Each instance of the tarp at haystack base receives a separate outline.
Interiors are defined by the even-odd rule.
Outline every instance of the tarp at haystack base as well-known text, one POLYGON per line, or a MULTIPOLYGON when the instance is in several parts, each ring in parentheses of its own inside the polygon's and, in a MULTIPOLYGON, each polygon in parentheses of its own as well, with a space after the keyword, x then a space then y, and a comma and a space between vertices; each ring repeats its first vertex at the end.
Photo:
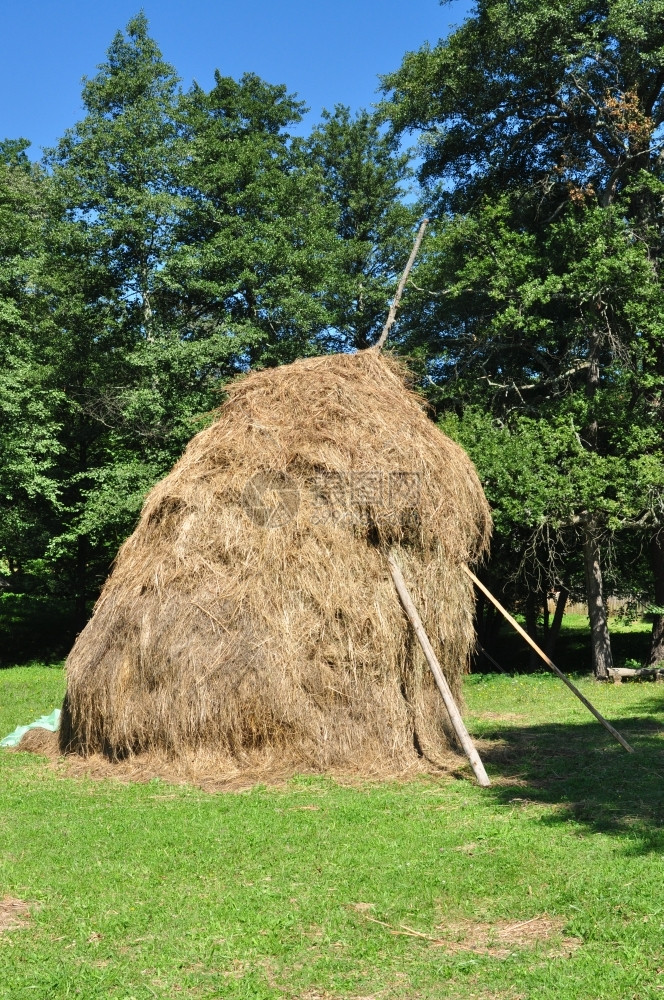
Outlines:
POLYGON ((398 773, 429 765, 449 753, 445 711, 398 600, 386 564, 386 551, 396 547, 403 570, 456 697, 473 641, 473 594, 459 563, 476 561, 485 552, 490 530, 490 513, 474 468, 463 450, 438 430, 406 384, 407 373, 400 363, 370 350, 351 355, 323 356, 249 374, 232 385, 214 423, 194 438, 173 470, 148 496, 136 530, 121 549, 92 616, 67 660, 67 688, 60 733, 61 751, 86 755, 100 752, 114 759, 145 754, 204 760, 220 772, 270 769, 398 773))
POLYGON ((0 740, 0 748, 14 748, 18 746, 25 734, 36 729, 53 733, 58 731, 61 712, 61 709, 55 709, 48 715, 44 715, 30 724, 17 727, 14 731, 0 740))

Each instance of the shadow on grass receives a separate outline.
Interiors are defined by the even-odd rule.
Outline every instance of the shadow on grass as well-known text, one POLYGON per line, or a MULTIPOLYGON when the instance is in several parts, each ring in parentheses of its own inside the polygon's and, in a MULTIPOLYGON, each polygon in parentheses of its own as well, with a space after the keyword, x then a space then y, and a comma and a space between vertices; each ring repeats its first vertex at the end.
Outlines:
POLYGON ((544 822, 554 824, 574 819, 595 832, 627 836, 630 851, 641 853, 664 850, 664 724, 653 718, 653 711, 664 711, 664 696, 660 704, 647 706, 649 714, 610 720, 636 751, 630 755, 596 722, 577 724, 547 724, 514 727, 500 726, 483 732, 483 737, 499 742, 481 754, 495 781, 489 793, 505 804, 515 800, 559 806, 544 822))

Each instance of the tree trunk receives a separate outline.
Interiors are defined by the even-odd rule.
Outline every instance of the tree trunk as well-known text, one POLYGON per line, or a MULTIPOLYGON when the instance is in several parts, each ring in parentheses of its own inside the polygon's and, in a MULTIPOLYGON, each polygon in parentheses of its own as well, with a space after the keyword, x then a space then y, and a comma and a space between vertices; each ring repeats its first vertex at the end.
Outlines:
POLYGON ((525 607, 525 624, 526 630, 530 637, 536 642, 538 641, 538 633, 537 629, 538 617, 538 595, 536 591, 531 588, 529 588, 526 598, 525 607))
POLYGON ((500 613, 491 605, 487 605, 485 615, 485 619, 483 635, 481 642, 485 649, 491 653, 495 653, 501 625, 502 623, 500 613))
POLYGON ((154 342, 153 327, 153 312, 149 288, 149 268, 145 261, 141 268, 142 290, 141 288, 142 300, 142 304, 143 322, 146 340, 149 343, 154 342))
MULTIPOLYGON (((608 669, 613 665, 607 614, 604 604, 600 546, 600 527, 595 518, 591 516, 584 527, 583 548, 588 610, 591 628, 592 661, 596 679, 608 679, 608 669)), ((588 448, 595 453, 598 449, 599 435, 599 425, 593 409, 593 403, 600 384, 600 353, 602 341, 602 334, 596 330, 590 336, 588 357, 589 363, 586 387, 586 395, 590 402, 589 419, 585 431, 588 448)))
POLYGON ((612 655, 607 613, 604 603, 599 538, 599 531, 592 518, 585 527, 583 545, 588 611, 591 629, 592 660, 594 672, 597 679, 608 679, 608 671, 613 665, 612 655))
MULTIPOLYGON (((655 603, 660 607, 664 607, 664 531, 657 531, 651 542, 651 562, 654 578, 654 587, 655 603)), ((648 665, 653 666, 664 662, 664 614, 655 613, 652 632, 651 643, 648 661, 648 665)))
POLYGON ((556 645, 569 593, 565 587, 561 587, 559 591, 556 607, 547 640, 545 651, 549 657, 553 659, 556 645))
POLYGON ((475 615, 476 630, 478 643, 477 662, 483 659, 488 663, 496 664, 492 655, 495 651, 496 641, 501 623, 500 614, 491 603, 487 602, 483 593, 479 591, 476 596, 475 615))
MULTIPOLYGON (((539 643, 538 624, 540 605, 540 593, 531 588, 528 593, 526 600, 525 617, 526 630, 530 637, 537 643, 539 643)), ((529 657, 528 668, 531 671, 535 671, 541 668, 541 662, 539 656, 531 648, 529 657)))

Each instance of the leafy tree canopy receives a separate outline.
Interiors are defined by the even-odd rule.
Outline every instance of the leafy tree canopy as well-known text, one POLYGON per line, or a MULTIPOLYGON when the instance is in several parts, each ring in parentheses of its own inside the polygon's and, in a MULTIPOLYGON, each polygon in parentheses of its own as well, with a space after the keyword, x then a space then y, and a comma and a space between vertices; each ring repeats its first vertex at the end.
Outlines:
POLYGON ((384 87, 392 96, 389 112, 395 131, 422 130, 422 178, 430 184, 443 183, 443 204, 468 204, 482 192, 497 192, 531 183, 572 195, 592 189, 606 205, 636 170, 646 167, 660 153, 660 129, 664 120, 664 3, 660 0, 610 0, 596 5, 585 0, 478 0, 472 16, 445 41, 406 56, 399 70, 383 78, 384 87))

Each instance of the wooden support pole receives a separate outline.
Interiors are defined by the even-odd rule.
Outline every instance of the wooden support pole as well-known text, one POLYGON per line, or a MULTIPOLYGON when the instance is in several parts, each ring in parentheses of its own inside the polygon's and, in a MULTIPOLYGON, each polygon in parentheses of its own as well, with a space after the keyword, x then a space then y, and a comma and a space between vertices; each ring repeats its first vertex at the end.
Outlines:
POLYGON ((476 648, 478 652, 482 655, 493 665, 497 668, 500 673, 507 675, 507 671, 505 671, 495 659, 491 656, 476 638, 476 648))
POLYGON ((534 641, 528 634, 472 572, 464 563, 460 566, 466 574, 494 605, 514 628, 528 643, 547 665, 567 686, 595 717, 628 752, 633 753, 633 749, 630 745, 621 735, 599 712, 574 684, 556 665, 551 659, 534 641))
POLYGON ((425 217, 420 226, 411 253, 403 273, 399 282, 395 296, 390 308, 387 319, 379 339, 371 349, 380 351, 384 345, 388 335, 389 331, 395 320, 397 311, 406 282, 418 252, 429 220, 425 217))
POLYGON ((395 586, 403 607, 410 621, 434 676, 456 734, 469 760, 480 786, 488 787, 491 783, 478 753, 466 728, 448 683, 428 638, 424 627, 407 588, 399 566, 393 554, 389 554, 388 563, 395 586))

